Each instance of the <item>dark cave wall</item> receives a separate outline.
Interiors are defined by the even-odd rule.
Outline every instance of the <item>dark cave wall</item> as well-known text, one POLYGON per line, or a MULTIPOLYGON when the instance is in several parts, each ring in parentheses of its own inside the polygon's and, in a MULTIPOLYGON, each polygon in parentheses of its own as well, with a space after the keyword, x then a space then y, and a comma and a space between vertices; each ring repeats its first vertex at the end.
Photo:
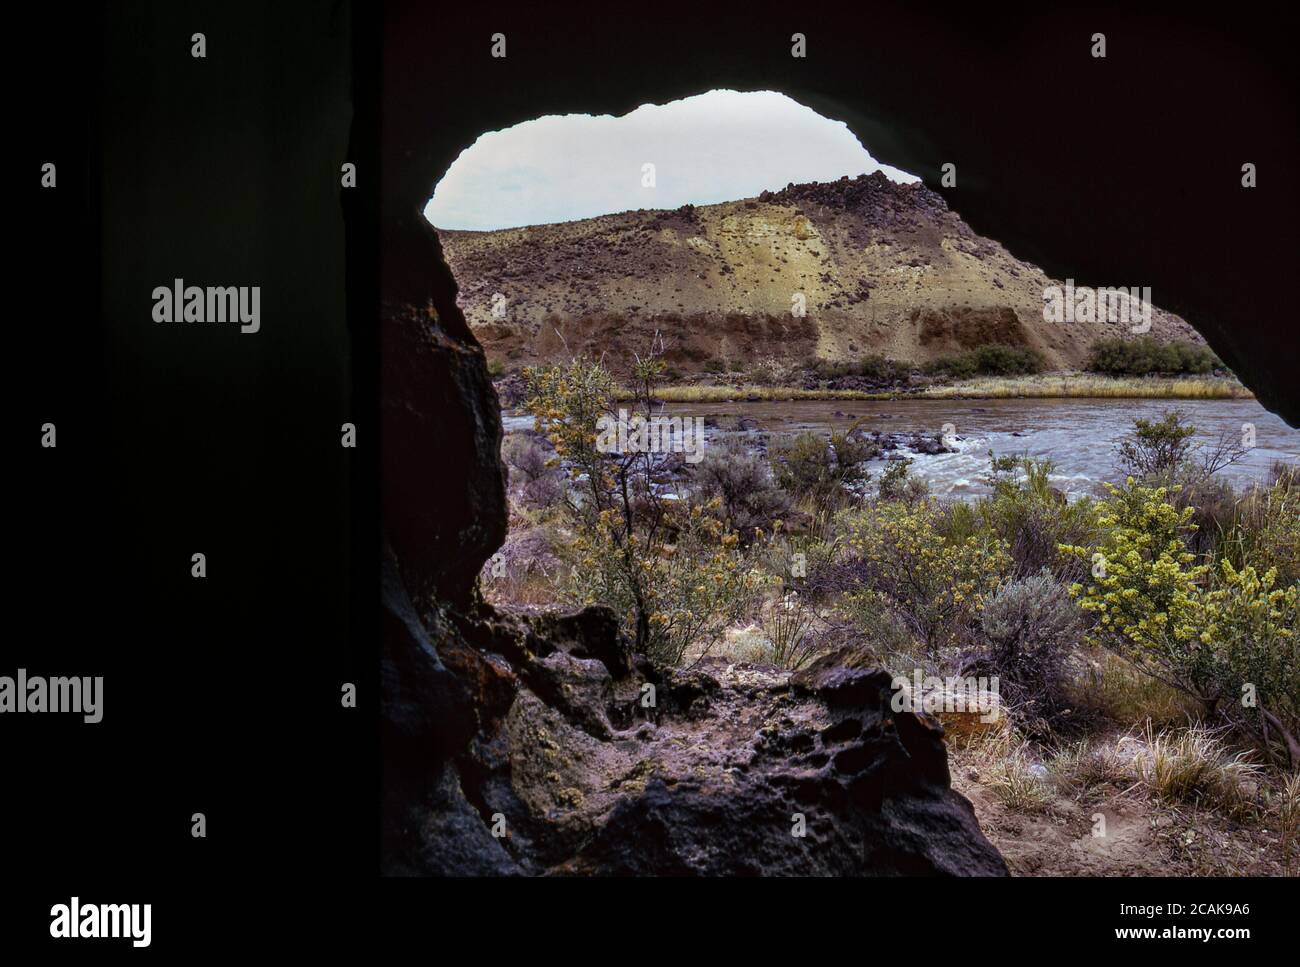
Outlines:
POLYGON ((1116 5, 1047 12, 1020 5, 946 13, 885 4, 844 8, 659 4, 641 11, 459 9, 388 4, 384 27, 382 148, 385 294, 403 301, 432 298, 444 316, 454 314, 450 277, 430 265, 420 209, 449 164, 482 133, 554 112, 624 113, 645 102, 660 103, 717 87, 780 90, 828 117, 845 121, 876 159, 918 174, 976 229, 1051 273, 1087 285, 1151 285, 1155 304, 1188 318, 1268 408, 1300 425, 1300 393, 1294 385, 1298 340, 1287 285, 1294 250, 1296 111, 1280 8, 1254 7, 1251 18, 1212 19, 1172 5, 1164 12, 1134 13, 1116 5), (940 165, 957 164, 958 187, 939 188, 940 165), (808 58, 790 57, 790 34, 807 34, 808 58), (1090 57, 1091 36, 1099 30, 1107 35, 1108 57, 1090 57), (1241 188, 1241 164, 1257 164, 1259 188, 1241 188), (490 36, 506 33, 508 57, 490 58, 490 36))

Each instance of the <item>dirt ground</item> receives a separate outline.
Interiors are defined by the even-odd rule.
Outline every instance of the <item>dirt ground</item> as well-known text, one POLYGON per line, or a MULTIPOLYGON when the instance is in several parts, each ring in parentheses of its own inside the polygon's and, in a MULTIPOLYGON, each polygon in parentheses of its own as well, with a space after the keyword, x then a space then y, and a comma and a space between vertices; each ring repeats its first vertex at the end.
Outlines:
MULTIPOLYGON (((953 787, 971 800, 984 833, 1002 853, 1015 876, 1283 876, 1282 842, 1270 815, 1236 822, 1218 813, 1185 805, 1174 806, 1155 801, 1141 787, 1107 788, 1076 799, 1057 795, 1045 809, 1023 812, 1008 808, 982 779, 979 769, 958 753, 950 758, 953 787), (1094 834, 1097 815, 1105 816, 1104 835, 1094 834)), ((1300 861, 1293 857, 1290 875, 1300 874, 1300 861)))

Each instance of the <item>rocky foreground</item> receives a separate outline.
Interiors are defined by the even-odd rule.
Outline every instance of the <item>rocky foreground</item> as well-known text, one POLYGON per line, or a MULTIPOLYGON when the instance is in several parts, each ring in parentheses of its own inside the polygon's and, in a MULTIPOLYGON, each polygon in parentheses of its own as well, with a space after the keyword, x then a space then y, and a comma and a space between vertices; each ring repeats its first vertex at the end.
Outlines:
POLYGON ((773 667, 707 660, 692 670, 661 675, 624 649, 612 614, 603 609, 529 621, 485 612, 476 621, 444 614, 421 621, 393 582, 385 600, 392 627, 385 678, 428 691, 406 690, 394 724, 407 724, 413 739, 428 727, 465 743, 388 804, 385 872, 403 874, 1002 875, 1004 861, 979 831, 970 802, 951 789, 941 726, 929 717, 889 711, 890 676, 880 669, 843 667, 837 654, 794 676, 773 667), (655 708, 643 705, 652 684, 655 708))
POLYGON ((661 673, 630 652, 612 614, 600 608, 565 616, 502 615, 481 602, 474 576, 504 538, 506 516, 499 408, 482 355, 457 312, 388 311, 383 336, 384 561, 383 596, 383 871, 389 874, 671 874, 1004 875, 1007 867, 980 831, 969 802, 951 789, 941 726, 923 715, 890 711, 888 674, 840 652, 795 675, 765 666, 702 663, 694 669, 661 673))

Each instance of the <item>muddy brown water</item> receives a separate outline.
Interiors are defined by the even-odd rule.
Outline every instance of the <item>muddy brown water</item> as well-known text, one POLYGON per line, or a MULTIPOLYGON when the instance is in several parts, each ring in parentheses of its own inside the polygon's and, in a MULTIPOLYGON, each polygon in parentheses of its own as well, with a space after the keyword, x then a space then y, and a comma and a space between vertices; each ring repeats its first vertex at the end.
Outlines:
MULTIPOLYGON (((669 404, 664 409, 668 415, 705 417, 707 424, 706 440, 712 445, 742 416, 758 423, 758 433, 783 434, 808 430, 829 435, 832 429, 846 429, 859 419, 868 431, 942 433, 946 423, 954 427, 956 453, 928 455, 903 452, 915 460, 910 471, 927 479, 933 492, 956 497, 975 497, 988 492, 982 476, 988 471, 990 449, 998 456, 1026 454, 1055 462, 1054 483, 1068 494, 1101 493, 1101 482, 1118 480, 1114 446, 1131 431, 1135 418, 1160 419, 1167 410, 1176 409, 1197 429, 1197 440, 1210 445, 1224 433, 1239 439, 1253 427, 1255 444, 1242 460, 1219 473, 1238 487, 1266 478, 1274 461, 1300 462, 1300 432, 1252 400, 1181 401, 1116 399, 1008 399, 1004 400, 775 401, 669 404)), ((511 413, 502 419, 507 431, 532 426, 531 417, 511 413)), ((884 461, 873 461, 875 471, 884 461)))

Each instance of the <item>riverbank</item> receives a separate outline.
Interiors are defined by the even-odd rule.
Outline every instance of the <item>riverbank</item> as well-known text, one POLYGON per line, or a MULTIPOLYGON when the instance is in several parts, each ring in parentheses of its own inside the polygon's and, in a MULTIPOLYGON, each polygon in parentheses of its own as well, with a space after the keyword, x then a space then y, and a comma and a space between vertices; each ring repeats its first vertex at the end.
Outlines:
POLYGON ((679 384, 656 388, 656 396, 667 403, 702 403, 736 401, 852 400, 875 401, 909 399, 992 399, 1031 398, 1221 400, 1246 400, 1254 398, 1252 392, 1235 379, 1223 377, 1107 377, 1094 374, 1067 373, 1061 374, 1008 377, 983 377, 924 386, 907 385, 871 390, 824 387, 802 387, 747 384, 679 384))

